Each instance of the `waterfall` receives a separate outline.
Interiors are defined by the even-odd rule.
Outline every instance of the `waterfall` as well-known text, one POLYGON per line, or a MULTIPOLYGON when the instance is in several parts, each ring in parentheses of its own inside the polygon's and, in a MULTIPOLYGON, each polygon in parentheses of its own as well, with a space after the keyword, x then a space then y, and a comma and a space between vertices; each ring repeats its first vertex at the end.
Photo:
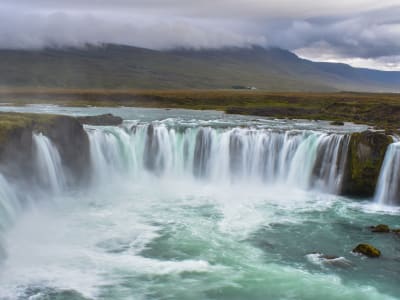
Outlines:
POLYGON ((60 155, 57 149, 49 139, 41 133, 39 134, 34 134, 33 139, 36 149, 36 158, 37 178, 40 184, 54 193, 60 193, 64 189, 65 183, 65 174, 64 174, 60 155))
POLYGON ((307 189, 315 188, 332 193, 339 193, 343 177, 349 140, 349 135, 300 130, 278 131, 278 130, 238 127, 232 128, 194 127, 171 126, 160 122, 121 127, 86 127, 89 136, 94 176, 96 180, 106 180, 110 174, 120 174, 134 178, 146 173, 161 176, 196 179, 219 183, 257 182, 267 184, 283 184, 307 189))
POLYGON ((384 205, 395 205, 400 203, 400 141, 390 144, 387 150, 378 181, 377 187, 375 195, 375 202, 384 205))
POLYGON ((35 194, 38 190, 47 194, 61 193, 65 188, 65 175, 63 169, 60 155, 57 149, 49 139, 42 134, 33 134, 34 153, 33 162, 35 175, 31 181, 27 178, 14 178, 12 183, 8 180, 0 173, 0 259, 6 255, 4 247, 3 234, 7 230, 13 225, 16 219, 26 206, 34 204, 31 198, 35 198, 34 194, 38 197, 43 198, 35 194), (30 189, 28 195, 23 192, 27 185, 25 180, 28 180, 30 189))
MULTIPOLYGON (((343 176, 349 137, 345 135, 304 130, 293 130, 283 131, 267 129, 237 127, 233 128, 217 128, 205 126, 187 126, 167 125, 161 122, 118 127, 101 127, 89 126, 85 127, 88 134, 90 143, 91 171, 94 187, 123 178, 134 179, 144 176, 150 176, 180 179, 186 178, 219 184, 244 184, 249 183, 266 184, 279 184, 306 189, 313 188, 332 193, 339 193, 343 176)), ((27 181, 32 188, 28 198, 43 197, 35 192, 41 192, 52 195, 59 195, 66 190, 66 177, 59 151, 49 138, 41 134, 33 134, 34 153, 33 164, 35 176, 27 181)), ((2 233, 12 225, 17 215, 24 207, 27 197, 17 191, 23 190, 27 183, 20 184, 17 179, 12 185, 0 174, 0 255, 3 246, 2 233)), ((386 169, 392 165, 390 151, 398 153, 398 147, 393 144, 385 162, 386 169)), ((391 180, 398 180, 398 173, 391 172, 391 180)), ((385 187, 384 197, 392 192, 385 187)), ((381 181, 386 182, 388 174, 381 181)), ((398 154, 394 159, 400 160, 398 154)))
POLYGON ((7 181, 1 173, 0 176, 0 259, 5 256, 5 252, 3 238, 3 234, 13 223, 18 213, 21 209, 21 204, 19 199, 16 193, 16 188, 7 181))
POLYGON ((3 229, 9 225, 15 217, 17 213, 20 209, 20 203, 15 192, 15 188, 6 180, 2 174, 0 174, 0 228, 3 229))

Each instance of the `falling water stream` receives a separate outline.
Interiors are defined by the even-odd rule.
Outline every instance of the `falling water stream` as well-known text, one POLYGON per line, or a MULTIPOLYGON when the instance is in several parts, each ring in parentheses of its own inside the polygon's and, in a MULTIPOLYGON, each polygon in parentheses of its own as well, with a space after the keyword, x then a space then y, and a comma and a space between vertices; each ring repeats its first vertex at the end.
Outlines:
POLYGON ((378 181, 377 188, 375 196, 375 201, 382 205, 396 205, 400 204, 400 142, 398 138, 394 137, 395 140, 393 144, 391 144, 387 150, 381 172, 380 177, 378 181))
POLYGON ((339 196, 343 182, 349 133, 366 129, 362 125, 331 126, 325 122, 318 122, 258 119, 252 117, 226 116, 218 112, 121 108, 66 108, 54 106, 28 106, 16 108, 8 107, 3 110, 57 113, 76 115, 97 114, 110 111, 126 120, 122 126, 84 126, 90 141, 90 180, 86 188, 68 186, 62 158, 50 139, 41 134, 34 134, 39 189, 31 189, 0 175, 0 299, 61 299, 65 300, 100 299, 363 299, 399 299, 400 254, 399 247, 400 239, 395 235, 375 235, 367 227, 381 222, 400 228, 400 211, 395 207, 378 206, 369 199, 351 199, 339 196), (372 243, 382 250, 383 256, 379 259, 366 259, 350 252, 360 242, 372 243), (315 252, 338 256, 334 263, 320 258, 315 252))

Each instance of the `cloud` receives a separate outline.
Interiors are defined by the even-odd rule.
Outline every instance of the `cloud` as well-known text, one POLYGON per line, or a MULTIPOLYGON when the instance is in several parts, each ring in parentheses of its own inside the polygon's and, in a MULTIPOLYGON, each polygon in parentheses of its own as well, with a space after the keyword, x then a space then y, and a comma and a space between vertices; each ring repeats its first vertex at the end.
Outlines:
POLYGON ((201 1, 171 0, 2 0, 0 4, 0 48, 38 48, 46 46, 79 46, 89 43, 119 43, 155 49, 163 49, 177 47, 212 48, 231 46, 245 47, 254 44, 264 46, 277 46, 294 51, 300 55, 311 59, 348 62, 391 69, 399 69, 400 43, 400 0, 373 1, 369 0, 328 0, 324 1, 306 0, 205 0, 201 1))
POLYGON ((254 44, 266 46, 265 36, 258 34, 245 33, 234 30, 235 26, 241 27, 237 23, 230 25, 228 21, 220 22, 209 20, 195 20, 183 17, 166 18, 158 15, 127 14, 122 12, 118 14, 106 12, 71 12, 67 11, 22 13, 4 9, 0 14, 0 48, 40 48, 46 46, 80 46, 90 43, 94 44, 105 43, 119 43, 155 49, 163 49, 177 47, 214 48, 229 46, 247 47, 254 44))

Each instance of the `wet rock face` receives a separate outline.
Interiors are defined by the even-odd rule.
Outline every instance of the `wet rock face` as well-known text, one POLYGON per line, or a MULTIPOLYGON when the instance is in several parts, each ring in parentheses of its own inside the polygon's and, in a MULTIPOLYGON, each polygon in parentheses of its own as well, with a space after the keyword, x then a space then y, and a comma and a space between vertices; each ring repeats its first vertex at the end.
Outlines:
POLYGON ((352 134, 348 151, 348 155, 345 178, 342 193, 346 195, 365 197, 369 197, 373 196, 387 148, 393 141, 391 137, 379 132, 366 131, 364 132, 352 134))
POLYGON ((162 167, 163 167, 164 163, 159 155, 160 149, 159 140, 158 140, 156 131, 153 125, 152 124, 148 126, 147 130, 147 134, 145 146, 144 157, 144 163, 147 169, 151 171, 161 171, 162 167))
POLYGON ((362 254, 366 256, 371 258, 375 258, 380 257, 381 253, 380 250, 379 250, 373 246, 368 244, 360 244, 352 250, 354 251, 352 252, 362 254))
POLYGON ((60 154, 63 164, 70 173, 70 179, 73 184, 80 183, 83 179, 88 177, 90 162, 90 148, 88 136, 83 127, 75 118, 64 116, 58 116, 50 126, 45 126, 41 130, 56 146, 60 154))

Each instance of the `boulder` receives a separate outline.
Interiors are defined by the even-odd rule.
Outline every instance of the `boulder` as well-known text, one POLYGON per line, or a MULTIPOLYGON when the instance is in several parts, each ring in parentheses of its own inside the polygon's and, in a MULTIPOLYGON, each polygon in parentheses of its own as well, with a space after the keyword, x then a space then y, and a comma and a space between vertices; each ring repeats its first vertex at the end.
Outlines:
POLYGON ((371 258, 375 258, 380 257, 381 253, 380 250, 369 244, 360 244, 352 250, 355 253, 363 254, 364 255, 371 258))

